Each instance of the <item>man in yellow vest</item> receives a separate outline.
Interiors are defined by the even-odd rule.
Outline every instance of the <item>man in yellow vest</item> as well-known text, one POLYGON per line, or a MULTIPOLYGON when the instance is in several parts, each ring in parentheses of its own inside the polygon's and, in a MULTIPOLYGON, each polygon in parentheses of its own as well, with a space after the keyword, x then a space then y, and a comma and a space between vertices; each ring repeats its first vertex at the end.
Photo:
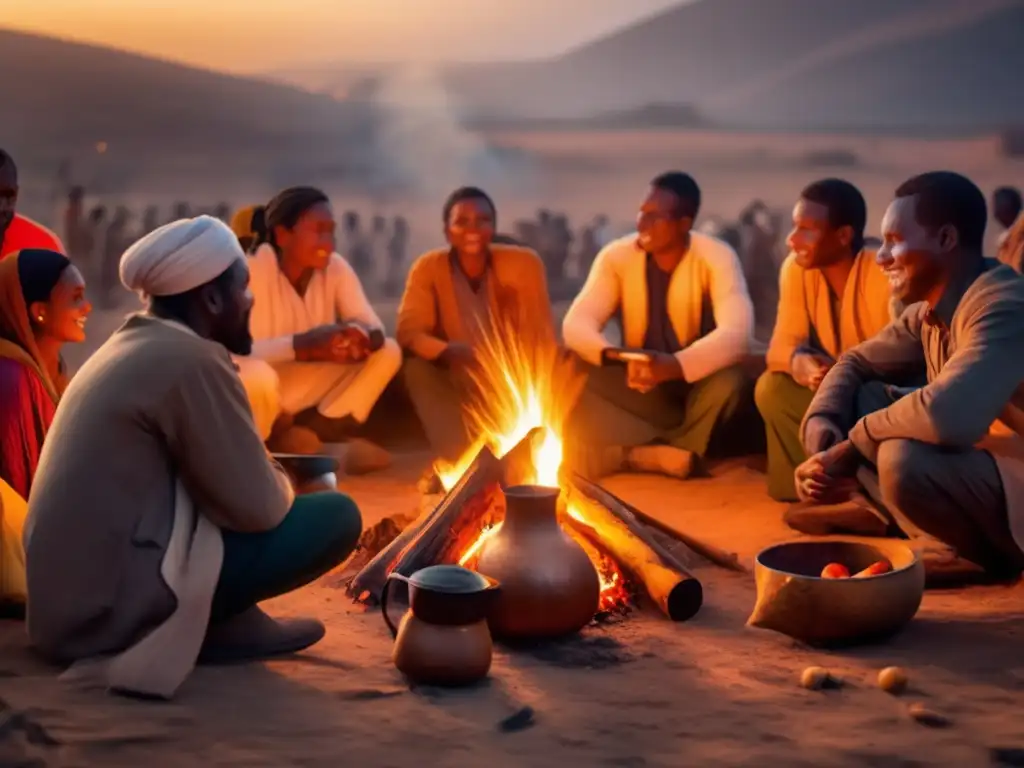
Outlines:
MULTIPOLYGON (((831 178, 813 182, 802 191, 793 211, 793 227, 787 241, 791 252, 781 267, 777 318, 767 354, 767 371, 760 377, 755 390, 755 399, 766 426, 769 494, 776 500, 795 502, 794 469, 806 459, 799 435, 801 420, 819 385, 840 354, 875 335, 891 321, 888 279, 874 261, 874 251, 863 247, 867 213, 865 200, 856 187, 844 180, 831 178)), ((787 511, 787 521, 804 530, 807 517, 816 517, 821 510, 800 504, 787 511)), ((862 516, 874 527, 885 525, 880 517, 870 514, 862 516)), ((830 518, 844 511, 826 510, 830 518)), ((858 497, 856 502, 869 503, 858 497)))

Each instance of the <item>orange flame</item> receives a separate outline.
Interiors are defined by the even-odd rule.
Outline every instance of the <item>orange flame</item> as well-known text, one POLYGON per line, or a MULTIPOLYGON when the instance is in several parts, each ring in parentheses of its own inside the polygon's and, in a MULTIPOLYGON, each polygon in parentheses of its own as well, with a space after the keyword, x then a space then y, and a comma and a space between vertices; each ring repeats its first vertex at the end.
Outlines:
MULTIPOLYGON (((477 348, 477 368, 472 377, 477 394, 467 409, 467 423, 471 433, 481 436, 455 463, 435 463, 435 470, 445 490, 450 490, 467 469, 481 448, 486 445, 500 458, 509 452, 534 429, 542 429, 540 437, 533 442, 530 475, 522 482, 559 488, 559 473, 563 460, 562 433, 565 419, 581 393, 585 381, 572 362, 561 355, 554 343, 543 343, 509 324, 492 325, 484 330, 477 348)), ((624 577, 615 562, 587 542, 580 540, 598 570, 602 591, 600 610, 610 610, 628 599, 624 577)), ((460 558, 459 565, 472 564, 485 541, 500 530, 500 523, 485 529, 460 558)), ((566 512, 584 521, 581 510, 571 502, 566 512)))

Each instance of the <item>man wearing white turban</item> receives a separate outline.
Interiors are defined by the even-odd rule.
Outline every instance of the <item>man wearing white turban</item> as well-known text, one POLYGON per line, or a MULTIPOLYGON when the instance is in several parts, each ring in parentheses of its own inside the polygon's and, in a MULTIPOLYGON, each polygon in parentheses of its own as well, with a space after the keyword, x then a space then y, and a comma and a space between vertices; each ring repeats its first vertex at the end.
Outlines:
POLYGON ((324 625, 314 620, 274 621, 255 604, 308 583, 346 558, 361 533, 360 513, 351 498, 332 491, 295 497, 285 472, 267 454, 230 354, 247 355, 252 345, 247 322, 252 305, 247 266, 236 237, 221 221, 206 216, 169 223, 136 242, 121 258, 120 274, 125 285, 147 299, 147 311, 133 316, 88 360, 67 388, 40 460, 25 528, 30 640, 51 661, 74 664, 68 674, 126 692, 170 698, 198 660, 233 660, 299 651, 320 640, 324 625))

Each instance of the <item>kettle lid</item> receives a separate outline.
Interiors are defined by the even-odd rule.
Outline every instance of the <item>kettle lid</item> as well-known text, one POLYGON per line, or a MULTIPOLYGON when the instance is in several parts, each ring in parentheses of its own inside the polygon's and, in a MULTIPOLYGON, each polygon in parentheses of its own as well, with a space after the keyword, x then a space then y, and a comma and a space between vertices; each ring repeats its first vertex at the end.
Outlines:
POLYGON ((409 579, 410 584, 417 587, 433 591, 457 594, 478 592, 488 588, 493 584, 487 578, 476 572, 458 565, 441 564, 426 567, 414 573, 409 579))

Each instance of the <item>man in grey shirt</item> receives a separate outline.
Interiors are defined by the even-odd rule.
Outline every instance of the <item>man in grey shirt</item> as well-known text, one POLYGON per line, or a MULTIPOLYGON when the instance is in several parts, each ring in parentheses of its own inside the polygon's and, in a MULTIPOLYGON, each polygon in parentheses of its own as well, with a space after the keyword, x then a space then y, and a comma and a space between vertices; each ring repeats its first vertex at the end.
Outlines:
POLYGON ((876 259, 888 277, 893 293, 907 308, 900 318, 874 337, 846 352, 824 379, 806 414, 801 435, 809 459, 795 470, 796 491, 802 500, 824 504, 842 501, 860 483, 897 527, 926 548, 925 567, 941 571, 964 560, 997 577, 1015 577, 1024 567, 1024 409, 1024 282, 1013 270, 981 255, 987 212, 984 194, 969 180, 952 172, 933 172, 914 177, 900 186, 883 219, 883 242, 876 259), (924 374, 928 385, 906 393, 894 389, 924 374))

